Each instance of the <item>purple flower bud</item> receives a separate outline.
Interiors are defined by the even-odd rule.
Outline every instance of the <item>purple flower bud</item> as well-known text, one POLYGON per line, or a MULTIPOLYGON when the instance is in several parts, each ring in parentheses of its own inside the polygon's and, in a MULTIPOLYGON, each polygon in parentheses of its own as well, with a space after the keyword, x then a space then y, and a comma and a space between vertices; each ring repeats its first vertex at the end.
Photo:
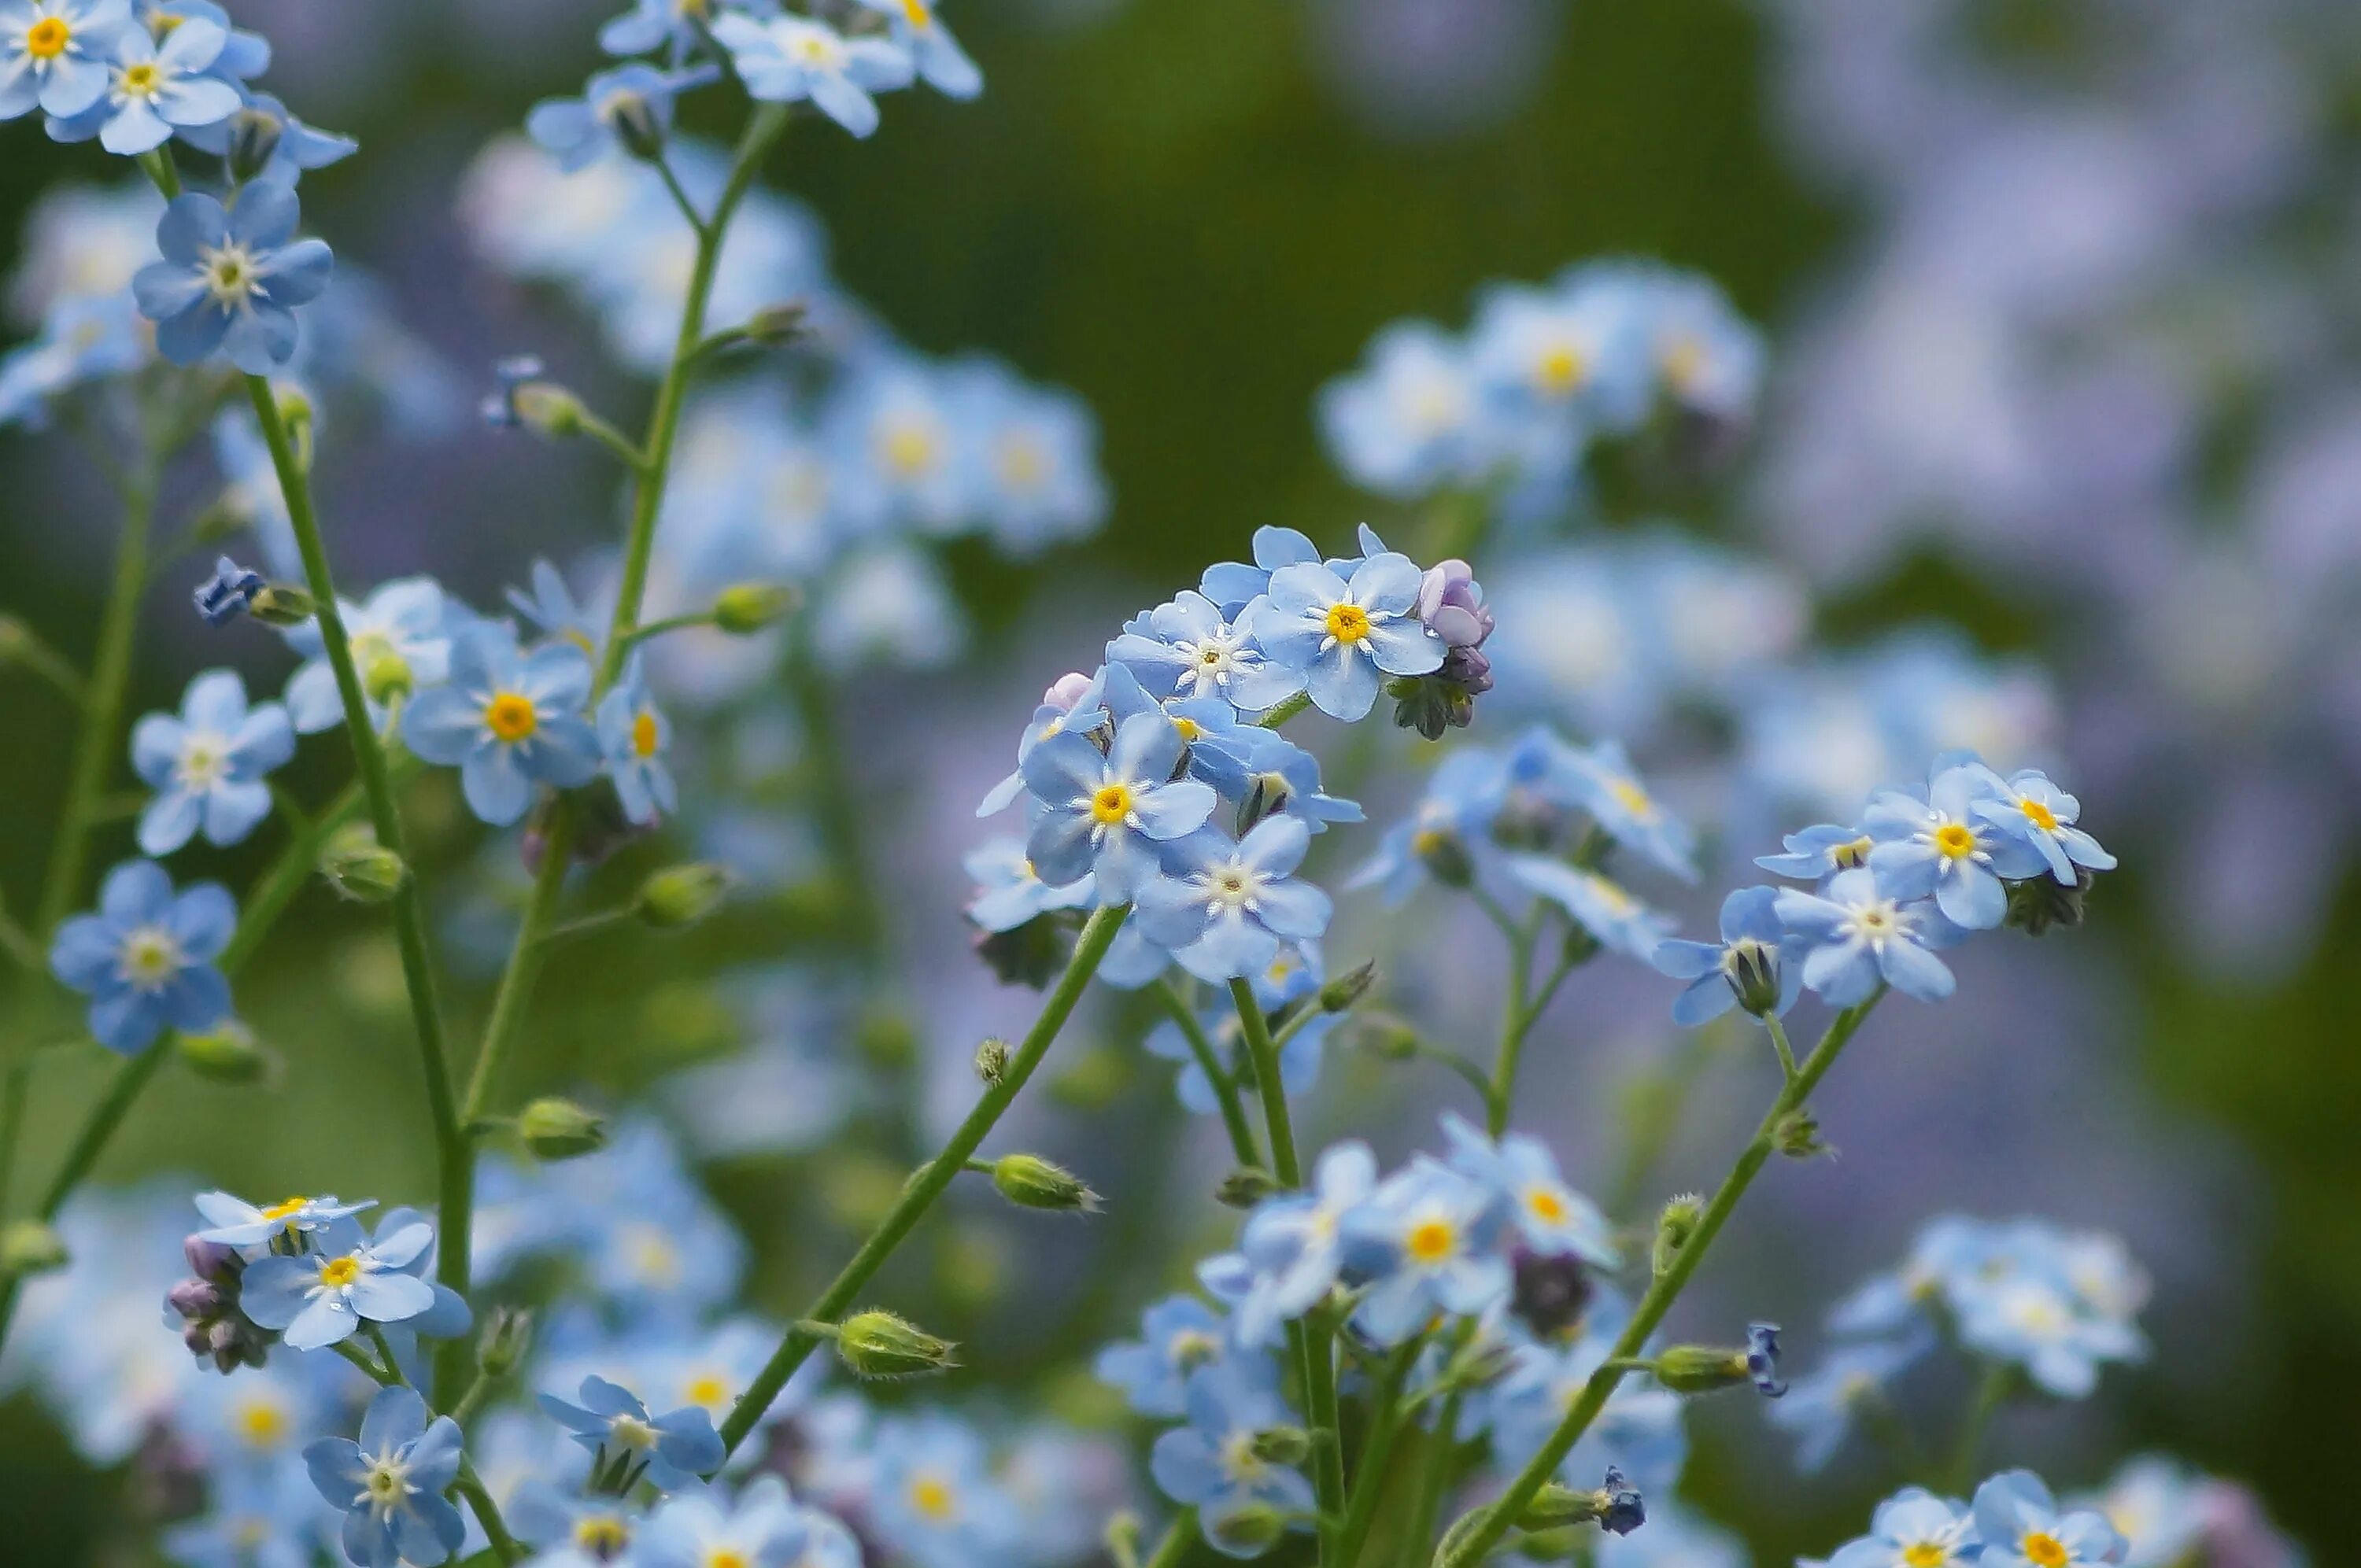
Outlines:
POLYGON ((185 1320, 201 1324, 217 1318, 229 1308, 229 1299, 218 1285, 202 1278, 190 1278, 179 1282, 167 1292, 167 1304, 173 1311, 185 1320))
POLYGON ((1446 653, 1444 661, 1436 673, 1441 679, 1458 687, 1470 696, 1479 696, 1490 690, 1493 685, 1491 668, 1488 657, 1476 646, 1455 646, 1446 653))
POLYGON ((243 1262, 235 1248, 192 1234, 183 1239, 184 1256, 192 1272, 203 1279, 225 1282, 236 1278, 242 1271, 243 1262))
POLYGON ((1052 684, 1044 693, 1042 704, 1071 713, 1091 685, 1091 677, 1079 672, 1069 672, 1052 684))
POLYGON ((1493 618, 1485 607, 1483 591, 1467 563, 1455 557, 1438 564, 1423 575, 1417 607, 1420 620, 1453 649, 1480 647, 1494 630, 1493 618))

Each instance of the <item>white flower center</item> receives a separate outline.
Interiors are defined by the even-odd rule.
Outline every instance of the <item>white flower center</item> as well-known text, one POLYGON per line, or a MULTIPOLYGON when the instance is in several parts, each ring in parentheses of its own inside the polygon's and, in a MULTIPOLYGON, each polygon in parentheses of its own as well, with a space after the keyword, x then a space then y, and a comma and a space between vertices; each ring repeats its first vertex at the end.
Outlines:
POLYGON ((174 771, 175 783, 190 793, 202 793, 223 782, 228 773, 230 743, 227 738, 217 733, 202 731, 189 734, 184 740, 174 771))
POLYGON ((147 992, 159 989, 171 979, 183 965, 184 959, 177 939, 166 928, 151 925, 136 927, 122 938, 117 949, 118 972, 125 982, 147 992))
POLYGON ((245 309, 252 298, 265 294, 255 258, 243 243, 226 239, 221 246, 200 248, 198 266, 207 293, 215 303, 226 309, 245 309))

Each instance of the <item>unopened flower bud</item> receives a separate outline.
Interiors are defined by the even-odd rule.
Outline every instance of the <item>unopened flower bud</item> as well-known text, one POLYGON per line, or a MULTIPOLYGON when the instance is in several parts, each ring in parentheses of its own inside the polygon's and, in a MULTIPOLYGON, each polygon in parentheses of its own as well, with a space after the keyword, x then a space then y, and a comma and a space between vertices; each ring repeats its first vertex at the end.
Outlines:
POLYGON ((547 1162, 560 1161, 593 1153, 606 1146, 608 1137, 606 1119, 568 1100, 557 1097, 544 1097, 526 1105, 518 1116, 518 1131, 528 1150, 538 1159, 547 1162))
POLYGON ((732 883, 728 870, 714 862, 689 862, 663 869, 652 874, 642 885, 636 905, 640 918, 650 926, 664 929, 681 928, 699 923, 718 908, 732 883))
POLYGON ((1668 1272, 1681 1251, 1694 1235, 1702 1218, 1704 1207, 1702 1199, 1696 1193, 1678 1195, 1668 1201, 1661 1213, 1653 1251, 1653 1269, 1658 1276, 1668 1272))
POLYGON ((371 700, 382 705, 410 695, 414 687, 414 674, 408 660, 390 649, 380 649, 372 652, 358 673, 366 694, 371 700))
POLYGON ((1139 1552, 1143 1538, 1143 1528, 1139 1516, 1126 1509, 1119 1509, 1109 1517, 1103 1537, 1107 1554, 1116 1568, 1138 1568, 1139 1552))
POLYGON ((255 1084, 269 1076, 276 1063, 272 1056, 259 1045, 250 1029, 236 1020, 227 1020, 211 1031, 174 1036, 179 1058, 201 1076, 215 1082, 233 1085, 255 1084))
POLYGON ((2094 873, 2088 869, 2076 867, 2076 881, 2070 885, 2061 884, 2047 874, 2007 884, 2007 910, 2004 924, 2037 938, 2055 926, 2076 927, 2085 919, 2087 897, 2096 881, 2094 873))
POLYGON ((980 1043, 976 1049, 973 1059, 974 1069, 979 1079, 987 1085, 997 1086, 1002 1082, 1011 1058, 1011 1048, 1006 1041, 997 1036, 989 1036, 980 1043))
POLYGON ((1100 1205, 1099 1196, 1071 1173, 1050 1161, 1027 1154, 1012 1154, 1002 1157, 990 1166, 993 1184, 1009 1201, 1022 1207, 1059 1212, 1094 1213, 1100 1205))
MULTIPOLYGON (((268 586, 265 578, 225 555, 217 558, 213 576, 194 587, 193 601, 202 619, 209 625, 219 628, 248 611, 254 600, 268 586)), ((24 645, 30 638, 22 623, 10 617, 0 619, 0 663, 10 662, 11 645, 24 645)))
POLYGON ((1513 1278, 1510 1310, 1538 1334, 1546 1337, 1569 1330, 1581 1321, 1595 1293, 1587 1268, 1576 1254, 1548 1255, 1521 1248, 1512 1258, 1513 1278))
POLYGON ((807 329, 808 308, 801 302, 782 302, 761 308, 749 317, 742 330, 746 340, 760 346, 774 348, 787 346, 805 335, 807 329))
POLYGON ((283 583, 269 583, 253 595, 247 605, 248 611, 258 622, 278 628, 290 628, 302 625, 313 620, 316 612, 316 603, 305 589, 283 583))
POLYGON ((1045 690, 1041 704, 1070 713, 1090 687, 1091 676, 1080 672, 1069 672, 1060 677, 1045 690))
POLYGON ((1367 992, 1377 977, 1377 964, 1372 960, 1326 982, 1319 992, 1319 1004, 1323 1011, 1334 1014, 1348 1011, 1367 992))
POLYGON ((1363 1048, 1381 1059, 1397 1062, 1411 1060, 1418 1055, 1420 1038, 1414 1028, 1399 1019, 1388 1017, 1366 1023, 1360 1037, 1363 1048))
POLYGON ((580 433, 586 411, 577 396, 564 388, 546 381, 526 381, 515 387, 508 399, 519 423, 536 433, 557 439, 571 438, 580 433))
POLYGON ((1833 1149, 1821 1139, 1819 1125, 1815 1115, 1807 1109, 1799 1109, 1790 1113, 1778 1123, 1773 1132, 1773 1145, 1781 1155, 1793 1158, 1803 1159, 1833 1153, 1833 1149))
POLYGON ((0 1277, 21 1277, 52 1272, 65 1267, 71 1257, 62 1237, 48 1223, 29 1219, 16 1222, 0 1230, 0 1277))
POLYGON ((532 1338, 532 1313, 519 1309, 494 1308, 479 1342, 478 1355, 482 1376, 497 1378, 509 1375, 522 1363, 532 1338))
POLYGON ((716 628, 732 635, 751 635, 780 622, 794 609, 799 598, 795 587, 783 584, 748 582, 728 586, 716 596, 711 611, 716 628))
POLYGON ((1288 1517, 1268 1503, 1250 1502, 1237 1507, 1211 1511, 1202 1516, 1200 1522, 1209 1540, 1226 1554, 1245 1558, 1260 1556, 1281 1539, 1288 1528, 1288 1517))
POLYGON ((874 1309, 847 1319, 834 1332, 840 1360, 854 1375, 870 1379, 894 1379, 943 1371, 958 1365, 955 1344, 928 1333, 893 1313, 874 1309))
POLYGON ((221 1286, 203 1278, 186 1278, 178 1282, 167 1291, 166 1299, 168 1307, 181 1318, 191 1322, 209 1323, 229 1309, 230 1298, 221 1286))
POLYGON ((1468 728, 1474 718, 1474 693, 1458 683, 1442 678, 1439 674, 1396 677, 1385 688, 1395 700, 1394 721, 1398 728, 1411 729, 1428 740, 1439 740, 1447 729, 1468 728))
POLYGON ((1555 1530, 1586 1523, 1598 1523, 1603 1530, 1626 1536, 1645 1522, 1643 1497, 1617 1466, 1607 1467, 1600 1488, 1587 1491, 1551 1482, 1537 1495, 1519 1521, 1522 1529, 1536 1530, 1555 1530))
POLYGON ((236 1249, 192 1234, 183 1239, 184 1258, 192 1272, 203 1279, 219 1282, 235 1282, 242 1272, 244 1264, 236 1249))
POLYGON ((620 145, 633 159, 652 163, 662 157, 668 130, 659 108, 645 94, 622 89, 609 93, 599 102, 599 111, 612 127, 620 145))
POLYGON ((1258 1168, 1242 1167, 1232 1170, 1223 1178, 1216 1190, 1217 1200, 1226 1206, 1243 1210, 1251 1209, 1281 1189, 1271 1174, 1258 1168))
POLYGON ((406 869, 401 856, 379 843, 373 828, 366 824, 352 824, 334 833, 320 857, 319 868, 323 876, 340 895, 358 903, 378 905, 393 897, 406 879, 406 869))
POLYGON ((1276 1427, 1257 1431, 1252 1438, 1251 1450, 1255 1457, 1270 1464, 1292 1467, 1302 1465, 1311 1456, 1313 1442, 1310 1432, 1300 1427, 1276 1427))
POLYGON ((1652 1370, 1658 1382, 1673 1392, 1686 1394, 1706 1393, 1746 1383, 1750 1378, 1747 1352, 1743 1349, 1694 1345, 1676 1345, 1666 1348, 1653 1361, 1652 1370))
POLYGON ((1484 602, 1484 593, 1466 561, 1452 558, 1440 562, 1423 574, 1417 603, 1418 618, 1447 648, 1480 648, 1494 630, 1493 617, 1484 602))
POLYGON ((242 184, 258 178, 266 170, 280 146, 285 129, 282 121, 261 107, 250 105, 233 114, 229 118, 225 161, 233 181, 242 184))

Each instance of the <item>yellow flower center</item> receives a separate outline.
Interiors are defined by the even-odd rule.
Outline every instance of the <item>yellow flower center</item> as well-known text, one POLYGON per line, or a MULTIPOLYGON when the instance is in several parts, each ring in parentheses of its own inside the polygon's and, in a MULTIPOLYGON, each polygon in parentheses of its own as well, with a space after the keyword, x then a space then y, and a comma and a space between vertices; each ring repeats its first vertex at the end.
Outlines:
POLYGON ((1328 635, 1338 642, 1349 645, 1356 643, 1368 636, 1371 627, 1367 611, 1356 605, 1341 602, 1331 607, 1326 615, 1325 627, 1328 635))
POLYGON ((347 1255, 324 1261, 319 1267, 318 1278, 321 1285, 332 1288, 345 1288, 354 1284, 363 1272, 357 1256, 347 1255))
POLYGON ((1705 368, 1707 357, 1703 345, 1694 335, 1681 334, 1666 346, 1663 355, 1663 368, 1666 380, 1677 390, 1685 390, 1694 385, 1705 368))
POLYGON ((1428 855, 1442 850, 1449 841, 1449 836, 1440 828, 1419 828, 1413 833, 1411 842, 1412 852, 1422 855, 1428 855))
POLYGON ((1412 1259, 1422 1264, 1432 1265, 1450 1256, 1456 1248, 1456 1230, 1448 1221, 1437 1218, 1424 1221, 1412 1227, 1405 1237, 1405 1248, 1412 1259))
POLYGON ((653 756, 659 746, 659 729, 655 716, 651 712, 643 710, 635 717, 631 730, 631 742, 633 754, 643 759, 653 756))
POLYGON ((2020 1553, 2039 1568, 2065 1568, 2070 1560, 2068 1549, 2055 1536, 2044 1531, 2033 1531, 2025 1536, 2019 1543, 2020 1553))
POLYGON ((401 1469, 392 1465, 380 1464, 371 1468, 367 1480, 367 1489, 372 1497, 383 1502, 390 1502, 403 1496, 408 1489, 401 1469))
POLYGON ((291 1197, 259 1210, 260 1217, 274 1222, 289 1221, 298 1216, 300 1212, 311 1201, 306 1197, 299 1195, 291 1197))
POLYGON ((905 16, 914 30, 925 33, 932 25, 932 19, 928 0, 902 0, 905 16))
POLYGON ((1609 785, 1609 793, 1625 810, 1636 817, 1647 817, 1654 812, 1654 804, 1651 796, 1636 782, 1625 779, 1613 779, 1609 785))
POLYGON ((1903 1562, 1906 1568, 1944 1568, 1950 1560, 1950 1553, 1948 1548, 1935 1543, 1923 1541, 1907 1545, 1903 1552, 1903 1562))
POLYGON ((629 1544, 629 1532, 621 1519, 607 1515, 588 1515, 577 1520, 573 1531, 574 1542, 586 1552, 604 1560, 618 1554, 629 1544))
POLYGON ((1534 1216, 1545 1223, 1554 1223, 1561 1222, 1566 1217, 1567 1208, 1564 1199, 1556 1190, 1545 1186, 1537 1186, 1528 1190, 1525 1199, 1526 1207, 1534 1216))
POLYGON ((2053 811, 2042 801, 2028 796, 2021 797, 2018 804, 2023 814, 2037 828, 2048 832, 2055 832, 2060 825, 2059 819, 2053 811))
POLYGON ((244 1406, 236 1414, 236 1424, 239 1437, 249 1445, 265 1449, 274 1447, 286 1436, 290 1425, 286 1412, 280 1406, 258 1402, 244 1406))
POLYGON ((1046 455, 1038 443, 1027 437, 1014 436, 1004 441, 998 452, 998 467, 1001 479, 1011 490, 1028 491, 1038 487, 1047 477, 1049 466, 1046 455))
POLYGON ((1571 345, 1557 345, 1543 354, 1535 365, 1534 380, 1543 392, 1554 396, 1561 396, 1572 390, 1581 379, 1585 367, 1581 355, 1571 345))
POLYGON ((25 49, 36 60, 53 60, 64 52, 71 41, 71 28, 62 18, 52 16, 41 18, 29 28, 25 38, 25 49))
POLYGON ((1132 793, 1126 785, 1119 783, 1104 784, 1093 795, 1091 801, 1092 815, 1097 822, 1110 826, 1124 822, 1132 813, 1134 803, 1132 793))
POLYGON ((884 455, 890 466, 903 475, 917 475, 931 466, 935 456, 935 443, 930 433, 923 427, 914 424, 900 424, 889 431, 884 441, 884 455))
POLYGON ((1955 822, 1945 824, 1934 833, 1934 845, 1944 857, 1956 861, 1972 854, 1977 847, 1975 834, 1964 825, 1955 822))
POLYGON ((686 1403, 716 1410, 729 1401, 728 1386, 721 1377, 709 1374, 692 1378, 683 1389, 686 1403))
POLYGON ((537 711, 531 699, 519 694, 503 692, 495 695, 485 707, 483 717, 486 726, 500 741, 513 744, 531 738, 538 728, 537 711))
POLYGON ((734 1548, 721 1547, 709 1550, 704 1557, 703 1568, 750 1568, 749 1561, 745 1554, 734 1548))
POLYGON ((1202 732, 1201 727, 1193 719, 1184 717, 1175 716, 1171 720, 1184 743, 1193 743, 1198 740, 1202 732))
POLYGON ((143 61, 126 66, 119 73, 119 87, 127 95, 146 97, 154 94, 161 85, 161 71, 155 63, 143 61))
POLYGON ((1866 864, 1870 853, 1873 846, 1872 840, 1865 835, 1835 847, 1830 851, 1832 863, 1840 869, 1857 869, 1866 864))
POLYGON ((956 1505, 955 1494, 950 1484, 940 1476, 930 1473, 921 1473, 911 1480, 908 1489, 910 1504, 919 1515, 929 1521, 941 1522, 952 1517, 956 1505))

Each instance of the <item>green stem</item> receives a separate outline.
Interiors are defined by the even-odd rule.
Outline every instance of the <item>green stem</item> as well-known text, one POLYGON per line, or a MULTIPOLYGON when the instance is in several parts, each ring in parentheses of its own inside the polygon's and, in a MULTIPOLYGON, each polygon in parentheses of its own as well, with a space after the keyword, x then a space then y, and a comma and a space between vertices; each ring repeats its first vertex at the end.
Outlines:
POLYGON ((1974 1485, 1982 1443, 1993 1421, 2012 1393, 2015 1384, 2015 1369, 2004 1363, 1988 1364, 1979 1382, 1974 1399, 1962 1426, 1949 1469, 1947 1483, 1951 1491, 1966 1497, 1974 1485))
POLYGON ((1159 980, 1156 990, 1159 1000, 1179 1029, 1212 1088, 1235 1157, 1243 1167, 1260 1167, 1260 1152, 1246 1114, 1236 1083, 1222 1065, 1218 1052, 1188 1003, 1169 978, 1159 980))
POLYGON ((455 1488, 467 1499, 483 1529, 491 1549, 503 1564, 517 1563, 526 1555, 526 1551, 509 1531, 498 1508, 472 1464, 463 1459, 455 1488))
MULTIPOLYGON (((1653 1281, 1608 1355, 1610 1362, 1636 1357, 1681 1292, 1757 1174, 1773 1153, 1777 1126, 1807 1099, 1881 996, 1883 992, 1839 1014, 1794 1079, 1785 1084, 1700 1218, 1694 1234, 1653 1281)), ((1595 1420, 1625 1373, 1610 1364, 1593 1373, 1552 1435, 1492 1504, 1477 1510, 1452 1553, 1437 1560, 1436 1568, 1474 1568, 1521 1515, 1595 1420)))
MULTIPOLYGON (((700 230, 673 358, 658 392, 639 464, 617 598, 590 697, 592 707, 619 675, 639 620, 675 441, 724 238, 732 214, 748 192, 763 156, 788 123, 785 105, 763 104, 752 116, 712 214, 700 230)), ((576 819, 573 801, 562 798, 550 817, 540 864, 456 1123, 463 1128, 483 1122, 491 1094, 515 1043, 547 948, 542 939, 554 916, 571 858, 576 819)), ((467 1234, 472 1217, 472 1161, 463 1158, 445 1186, 438 1277, 464 1296, 470 1287, 467 1234)), ((464 1341, 452 1341, 438 1354, 437 1382, 455 1387, 465 1376, 470 1349, 464 1341)))
MULTIPOLYGON (((1289 1333, 1300 1360, 1314 1446, 1313 1468, 1323 1542, 1331 1541, 1345 1507, 1332 1326, 1323 1312, 1316 1312, 1289 1324, 1289 1333)), ((1301 1190, 1303 1179, 1276 1045, 1271 1036, 1266 1015, 1247 980, 1233 978, 1228 984, 1257 1080, 1272 1153, 1272 1174, 1287 1189, 1301 1190)))
POLYGON ((85 685, 70 662, 21 621, 16 623, 15 639, 5 656, 42 678, 69 701, 80 707, 86 699, 85 685))
MULTIPOLYGON (((1547 997, 1536 1003, 1530 992, 1532 952, 1538 924, 1532 927, 1508 928, 1510 936, 1510 998, 1503 1010, 1501 1033, 1493 1073, 1485 1091, 1488 1134, 1497 1140, 1506 1132, 1524 1043, 1547 997)), ((1570 966, 1562 961, 1548 988, 1551 995, 1570 966)))
POLYGON ((390 769, 351 651, 308 481, 267 378, 247 376, 247 389, 273 464, 306 576, 323 644, 335 678, 367 810, 379 844, 401 859, 408 872, 389 900, 438 1153, 439 1179, 438 1255, 442 1282, 466 1293, 473 1154, 457 1112, 437 998, 424 911, 416 869, 408 850, 390 769))
POLYGON ((807 1325, 840 1320, 857 1295, 956 1178, 1012 1103, 1048 1053, 1129 913, 1129 905, 1118 905, 1097 909, 1083 927, 1068 966, 997 1081, 988 1086, 973 1109, 936 1156, 914 1172, 895 1203, 829 1287, 796 1320, 719 1429, 727 1451, 734 1452, 822 1337, 807 1325))
POLYGON ((1384 1495, 1384 1480, 1394 1446, 1407 1418, 1400 1398, 1400 1389, 1425 1343, 1424 1335, 1414 1336, 1390 1357, 1371 1396, 1371 1424, 1356 1461, 1354 1476, 1342 1523, 1337 1531, 1334 1562, 1342 1568, 1347 1568, 1356 1561, 1384 1495))
POLYGON ((145 583, 156 495, 158 459, 151 451, 123 480, 124 521, 116 549, 114 578, 104 610, 64 805, 58 826, 33 929, 41 936, 53 931, 82 896, 90 829, 112 762, 123 749, 123 713, 145 583))
POLYGON ((1783 1022, 1775 1014, 1767 1014, 1763 1019, 1781 1065, 1784 1080, 1792 1082, 1798 1070, 1797 1063, 1783 1022))
POLYGON ((0 1080, 0 1221, 5 1221, 9 1182, 18 1147, 31 1064, 30 1056, 21 1057, 9 1064, 0 1080))
POLYGON ((880 879, 872 874, 862 825, 863 800, 850 771, 829 683, 819 663, 809 617, 798 617, 789 626, 785 679, 800 727, 813 785, 812 808, 847 927, 844 939, 864 966, 874 966, 881 958, 886 931, 885 914, 879 898, 880 879))
POLYGON ((1188 1555, 1199 1538, 1198 1518, 1194 1509, 1185 1509, 1175 1516, 1143 1568, 1175 1568, 1188 1555))
POLYGON ((4 953, 27 973, 39 974, 47 970, 46 957, 39 943, 1 906, 0 909, 0 953, 4 953))
POLYGON ((1405 1561, 1415 1568, 1432 1538, 1444 1490, 1448 1484, 1457 1446, 1452 1435, 1456 1427, 1462 1396, 1455 1392, 1446 1396, 1438 1410, 1435 1427, 1426 1437, 1411 1512, 1404 1536, 1405 1561))

